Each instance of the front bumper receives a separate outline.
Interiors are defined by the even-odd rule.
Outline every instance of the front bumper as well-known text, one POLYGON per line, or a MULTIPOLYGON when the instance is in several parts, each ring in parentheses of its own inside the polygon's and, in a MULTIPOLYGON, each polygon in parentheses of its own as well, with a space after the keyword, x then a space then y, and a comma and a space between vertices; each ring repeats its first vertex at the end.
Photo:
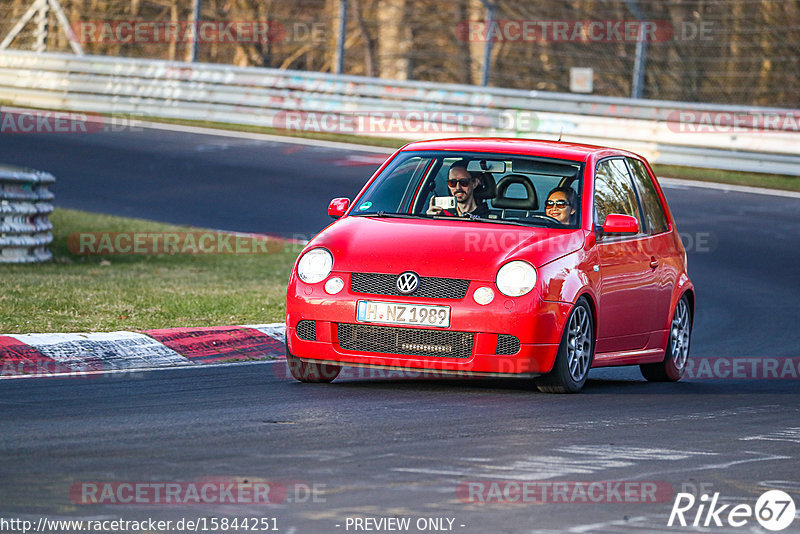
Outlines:
MULTIPOLYGON (((571 307, 569 303, 543 302, 535 291, 522 297, 510 298, 500 294, 492 284, 472 281, 463 299, 441 299, 387 296, 351 292, 348 273, 331 273, 344 279, 346 288, 336 295, 328 295, 323 288, 324 283, 306 284, 293 277, 288 288, 286 338, 288 350, 301 360, 356 366, 429 370, 476 376, 535 375, 547 373, 552 369, 563 329, 571 307), (390 349, 364 350, 353 344, 351 339, 341 340, 340 333, 373 328, 396 332, 400 338, 409 333, 424 335, 431 332, 459 333, 470 338, 470 346, 456 358, 444 352, 440 354, 398 353, 390 349), (447 329, 433 329, 425 327, 359 323, 355 320, 357 300, 365 300, 450 306, 451 322, 447 329), (496 294, 494 301, 484 306, 476 304, 472 297, 475 290, 484 286, 492 287, 496 294), (519 340, 518 348, 512 353, 498 347, 498 339, 506 340, 512 335, 519 340), (309 324, 305 321, 313 321, 314 335, 310 335, 302 329, 309 324), (299 321, 304 321, 299 336, 297 329, 299 321)), ((398 342, 398 346, 426 349, 430 345, 398 342)))

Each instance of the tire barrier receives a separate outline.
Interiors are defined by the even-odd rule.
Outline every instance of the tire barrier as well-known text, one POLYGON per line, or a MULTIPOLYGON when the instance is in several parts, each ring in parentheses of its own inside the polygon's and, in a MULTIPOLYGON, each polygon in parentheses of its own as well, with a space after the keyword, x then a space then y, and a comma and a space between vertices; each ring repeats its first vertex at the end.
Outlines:
POLYGON ((53 209, 54 194, 48 189, 55 181, 55 177, 50 173, 34 170, 0 165, 0 263, 29 263, 46 261, 52 259, 52 254, 47 247, 54 239, 51 232, 53 225, 47 218, 53 209))

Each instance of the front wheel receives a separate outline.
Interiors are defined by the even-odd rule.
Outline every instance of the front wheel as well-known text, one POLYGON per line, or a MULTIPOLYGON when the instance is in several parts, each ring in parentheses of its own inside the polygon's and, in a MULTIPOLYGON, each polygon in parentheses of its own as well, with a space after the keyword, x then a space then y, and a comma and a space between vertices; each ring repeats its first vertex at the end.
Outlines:
POLYGON ((670 328, 668 343, 664 359, 662 362, 640 365, 641 374, 649 381, 664 382, 676 382, 683 376, 688 358, 692 323, 691 310, 686 295, 683 295, 678 302, 670 328))
POLYGON ((592 364, 594 352, 594 324, 591 309, 585 299, 581 298, 575 305, 568 319, 561 341, 553 368, 550 373, 534 380, 540 392, 549 393, 574 393, 579 391, 585 383, 592 364))
POLYGON ((286 354, 287 362, 290 372, 295 379, 301 382, 312 383, 328 383, 334 380, 341 371, 341 367, 333 364, 321 364, 303 361, 299 358, 290 353, 287 345, 286 354))

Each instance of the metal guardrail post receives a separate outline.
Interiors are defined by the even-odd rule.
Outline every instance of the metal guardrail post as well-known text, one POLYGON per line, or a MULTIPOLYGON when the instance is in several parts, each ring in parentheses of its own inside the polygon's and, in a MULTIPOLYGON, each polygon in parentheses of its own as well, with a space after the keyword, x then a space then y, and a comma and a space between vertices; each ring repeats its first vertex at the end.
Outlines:
POLYGON ((337 37, 336 67, 335 72, 337 74, 343 74, 344 70, 345 43, 346 37, 346 30, 348 11, 348 0, 339 0, 338 32, 337 37))
POLYGON ((199 32, 200 28, 201 6, 202 0, 193 0, 192 18, 191 22, 193 26, 190 61, 194 63, 198 61, 199 49, 199 32))
POLYGON ((632 77, 632 81, 631 98, 636 99, 642 98, 642 94, 645 77, 645 72, 647 53, 647 44, 642 23, 645 19, 644 15, 638 5, 636 0, 625 0, 626 4, 640 23, 638 37, 636 45, 635 54, 634 67, 632 77))
POLYGON ((491 72, 491 56, 493 45, 493 41, 491 29, 492 26, 495 22, 495 6, 492 2, 485 0, 481 0, 487 12, 487 36, 484 49, 484 59, 482 68, 481 83, 482 86, 488 86, 491 72))
POLYGON ((54 240, 51 231, 53 226, 47 216, 53 211, 52 201, 55 195, 48 189, 55 181, 54 175, 46 172, 0 165, 0 263, 28 263, 46 261, 52 259, 52 254, 46 247, 54 240))

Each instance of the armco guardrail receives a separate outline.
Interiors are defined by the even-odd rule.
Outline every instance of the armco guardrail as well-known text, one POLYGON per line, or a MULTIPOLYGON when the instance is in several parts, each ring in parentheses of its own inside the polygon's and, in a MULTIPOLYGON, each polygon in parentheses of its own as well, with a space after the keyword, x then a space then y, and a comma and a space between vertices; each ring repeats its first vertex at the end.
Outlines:
POLYGON ((0 165, 0 263, 24 263, 45 261, 51 259, 52 255, 47 248, 53 238, 50 231, 53 227, 47 216, 53 211, 53 194, 48 187, 56 181, 53 175, 45 172, 0 165))
POLYGON ((346 133, 422 138, 468 135, 498 135, 516 137, 554 138, 626 148, 643 154, 653 162, 747 171, 800 175, 800 112, 793 110, 624 99, 420 82, 398 81, 310 72, 105 57, 0 51, 0 99, 18 106, 210 121, 283 128, 315 128, 302 120, 287 125, 289 112, 339 117, 346 133), (372 114, 401 114, 406 127, 401 130, 348 130, 345 119, 372 114), (736 121, 741 114, 751 117, 787 117, 791 120, 772 122, 768 129, 748 128, 736 121))

